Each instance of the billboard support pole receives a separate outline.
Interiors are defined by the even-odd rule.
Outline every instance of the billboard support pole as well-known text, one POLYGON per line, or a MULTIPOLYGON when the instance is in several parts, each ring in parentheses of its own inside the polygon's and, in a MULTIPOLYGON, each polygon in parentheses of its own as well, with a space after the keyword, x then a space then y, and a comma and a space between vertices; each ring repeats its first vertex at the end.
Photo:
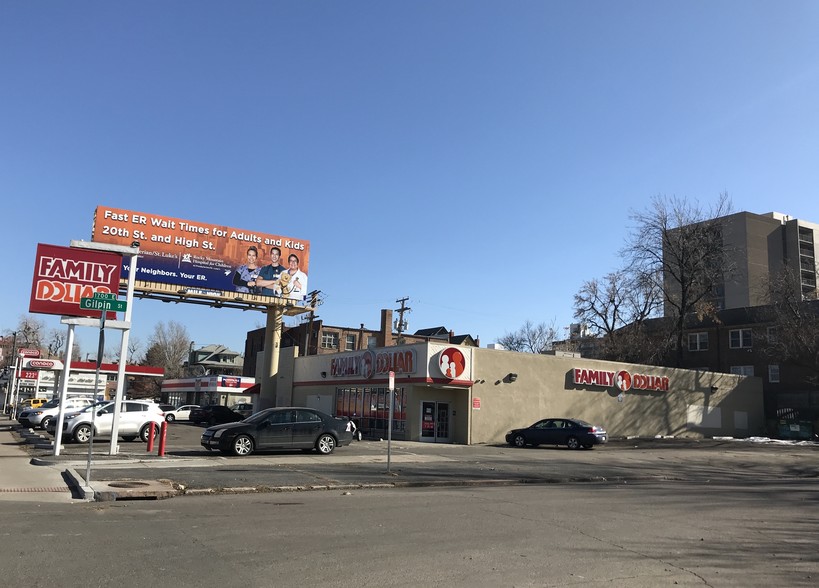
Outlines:
POLYGON ((61 374, 60 381, 59 400, 57 422, 55 430, 54 447, 54 456, 59 456, 62 442, 62 438, 65 409, 69 377, 74 341, 74 334, 75 324, 69 324, 66 342, 66 350, 64 358, 64 368, 61 374))
POLYGON ((278 303, 268 307, 263 358, 263 376, 260 388, 260 408, 265 408, 277 406, 277 387, 277 379, 279 363, 279 351, 281 342, 282 324, 283 315, 282 308, 278 303))
POLYGON ((139 250, 139 243, 134 241, 133 246, 136 251, 131 255, 126 300, 126 307, 124 320, 128 327, 122 330, 117 379, 113 425, 109 451, 109 455, 116 455, 118 451, 118 437, 119 415, 124 394, 125 376, 132 311, 139 250))

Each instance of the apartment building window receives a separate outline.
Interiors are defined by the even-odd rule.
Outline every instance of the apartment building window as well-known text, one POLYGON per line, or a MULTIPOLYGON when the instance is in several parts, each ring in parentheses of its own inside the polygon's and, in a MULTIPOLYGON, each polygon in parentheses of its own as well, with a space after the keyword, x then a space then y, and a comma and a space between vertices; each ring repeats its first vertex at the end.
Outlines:
POLYGON ((767 340, 768 344, 772 344, 776 342, 777 340, 777 328, 773 326, 769 327, 767 327, 767 340))
POLYGON ((688 336, 688 347, 689 351, 708 351, 708 332, 701 332, 699 333, 690 333, 688 336))
POLYGON ((771 383, 780 383, 780 368, 778 364, 769 364, 768 367, 768 381, 771 383))
POLYGON ((321 347, 328 349, 337 349, 339 344, 339 334, 336 332, 323 332, 321 340, 321 347))
POLYGON ((347 334, 345 337, 345 351, 354 351, 356 348, 356 339, 357 341, 356 335, 352 334, 347 334))
POLYGON ((752 346, 752 333, 751 329, 735 329, 729 331, 730 349, 751 348, 752 346))
POLYGON ((746 365, 744 366, 730 366, 730 373, 735 375, 746 376, 754 376, 754 365, 746 365))
POLYGON ((372 335, 367 337, 367 347, 370 348, 375 348, 377 345, 377 337, 372 335))

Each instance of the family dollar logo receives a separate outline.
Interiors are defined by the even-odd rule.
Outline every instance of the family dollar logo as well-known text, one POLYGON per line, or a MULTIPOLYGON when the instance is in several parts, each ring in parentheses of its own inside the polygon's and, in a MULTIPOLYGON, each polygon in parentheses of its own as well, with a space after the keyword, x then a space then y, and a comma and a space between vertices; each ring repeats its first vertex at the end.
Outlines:
POLYGON ((450 347, 440 352, 439 356, 438 365, 439 369, 444 376, 450 380, 458 378, 464 373, 466 365, 466 360, 463 353, 454 347, 450 347))

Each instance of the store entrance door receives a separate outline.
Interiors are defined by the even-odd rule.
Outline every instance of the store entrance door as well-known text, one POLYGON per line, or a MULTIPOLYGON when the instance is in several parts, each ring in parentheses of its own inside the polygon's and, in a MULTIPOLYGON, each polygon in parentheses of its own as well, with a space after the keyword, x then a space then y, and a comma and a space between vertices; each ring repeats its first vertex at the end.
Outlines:
POLYGON ((421 414, 421 441, 428 442, 439 442, 446 443, 450 442, 449 411, 449 402, 422 401, 421 414))

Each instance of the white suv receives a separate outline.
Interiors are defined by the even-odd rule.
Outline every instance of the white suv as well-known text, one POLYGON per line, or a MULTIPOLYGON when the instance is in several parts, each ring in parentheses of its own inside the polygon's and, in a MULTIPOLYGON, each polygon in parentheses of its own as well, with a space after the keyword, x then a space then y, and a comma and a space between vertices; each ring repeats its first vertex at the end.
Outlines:
MULTIPOLYGON (((58 416, 59 410, 59 397, 48 402, 37 408, 26 409, 19 414, 17 419, 22 425, 30 427, 39 427, 46 430, 50 422, 58 416)), ((94 403, 94 399, 90 397, 67 397, 65 403, 65 413, 73 412, 86 407, 94 403)))
MULTIPOLYGON (((63 426, 63 439, 71 439, 80 443, 88 443, 91 437, 93 419, 94 436, 110 436, 113 429, 113 422, 115 403, 110 401, 90 406, 82 410, 65 415, 63 426), (92 411, 96 411, 95 416, 92 411)), ((139 436, 146 443, 149 437, 150 423, 154 422, 154 437, 158 434, 160 426, 164 421, 164 414, 158 405, 152 402, 140 401, 123 401, 121 405, 118 428, 118 434, 126 441, 133 441, 139 436)), ((47 429, 53 434, 55 430, 56 421, 47 429)))

